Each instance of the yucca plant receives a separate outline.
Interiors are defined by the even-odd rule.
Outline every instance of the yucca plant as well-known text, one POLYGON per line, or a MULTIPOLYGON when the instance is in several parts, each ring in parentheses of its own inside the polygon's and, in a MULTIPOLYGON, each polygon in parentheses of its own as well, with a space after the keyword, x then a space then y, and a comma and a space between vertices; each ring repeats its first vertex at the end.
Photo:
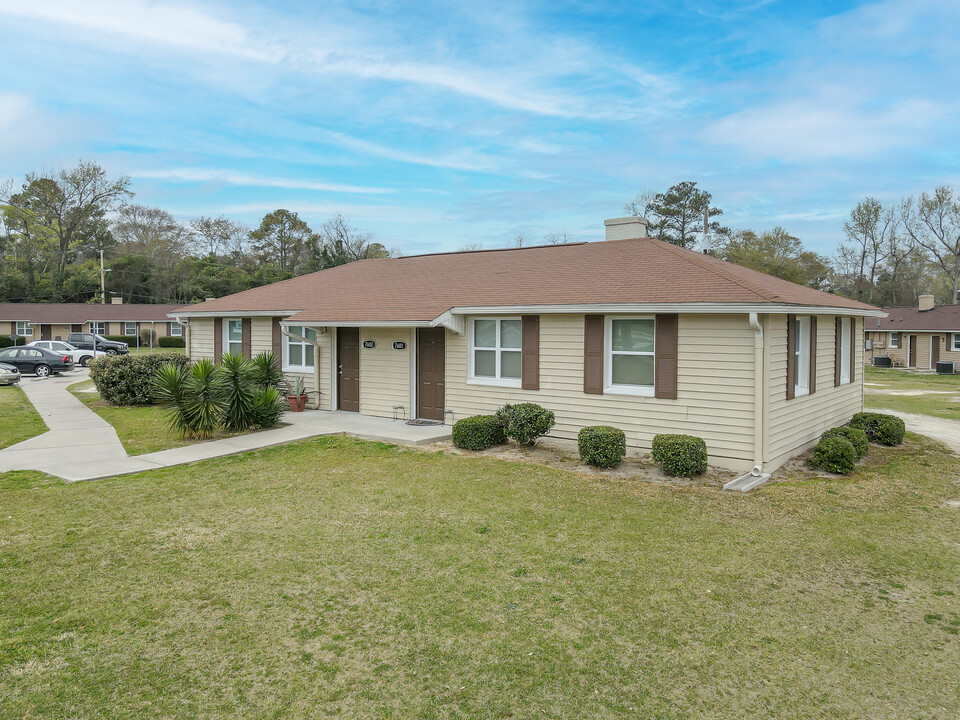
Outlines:
POLYGON ((187 394, 186 385, 188 370, 184 365, 170 364, 162 366, 157 372, 153 381, 154 395, 161 404, 169 408, 168 413, 169 424, 173 430, 182 436, 190 434, 191 430, 186 410, 187 400, 187 394))
POLYGON ((225 428, 234 432, 244 432, 254 425, 253 413, 255 384, 253 377, 254 373, 254 364, 238 354, 224 354, 219 369, 222 394, 222 421, 225 428))
POLYGON ((265 351, 256 355, 252 361, 253 368, 252 373, 252 378, 257 385, 262 388, 277 388, 283 379, 283 375, 279 368, 280 364, 276 355, 273 351, 265 351))
POLYGON ((275 426, 279 421, 287 407, 284 397, 278 389, 274 387, 258 388, 254 393, 252 416, 254 426, 260 428, 269 428, 275 426))
POLYGON ((184 384, 185 390, 184 412, 189 434, 195 438, 200 439, 208 437, 214 433, 221 421, 222 415, 223 380, 215 365, 209 359, 203 358, 190 367, 184 384))

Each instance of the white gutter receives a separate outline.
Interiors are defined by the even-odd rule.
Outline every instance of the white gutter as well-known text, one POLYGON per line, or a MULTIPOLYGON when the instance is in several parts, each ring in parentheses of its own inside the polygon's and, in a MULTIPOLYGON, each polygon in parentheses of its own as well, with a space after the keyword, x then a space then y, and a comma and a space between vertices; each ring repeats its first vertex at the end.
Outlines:
POLYGON ((187 311, 178 311, 174 313, 168 313, 167 317, 172 318, 178 315, 182 317, 204 318, 227 317, 235 318, 254 317, 290 316, 303 310, 273 310, 217 311, 187 311))
POLYGON ((482 306, 453 307, 433 320, 439 324, 444 315, 515 314, 582 314, 633 313, 737 314, 750 313, 783 314, 820 314, 871 317, 886 317, 887 313, 881 310, 856 309, 839 307, 765 303, 711 303, 680 302, 676 303, 644 303, 540 305, 482 306))
POLYGON ((185 354, 188 359, 191 359, 190 352, 190 336, 191 330, 189 320, 183 319, 178 315, 173 317, 174 321, 181 325, 183 335, 185 344, 185 354))
POLYGON ((294 317, 281 322, 281 327, 298 327, 302 326, 311 327, 366 327, 383 328, 400 327, 404 328, 415 327, 433 327, 431 321, 416 320, 404 321, 341 321, 309 320, 298 320, 294 317))
POLYGON ((758 477, 763 473, 763 462, 764 382, 765 373, 764 360, 764 332, 757 313, 751 312, 749 316, 749 323, 754 332, 754 369, 755 373, 754 390, 754 466, 751 471, 751 475, 758 477))
MULTIPOLYGON (((300 342, 304 342, 313 346, 315 350, 314 367, 314 379, 317 392, 316 403, 312 409, 316 410, 320 410, 320 346, 318 342, 294 333, 290 332, 281 324, 281 333, 289 338, 300 342)), ((281 356, 280 361, 282 367, 283 361, 281 356)))

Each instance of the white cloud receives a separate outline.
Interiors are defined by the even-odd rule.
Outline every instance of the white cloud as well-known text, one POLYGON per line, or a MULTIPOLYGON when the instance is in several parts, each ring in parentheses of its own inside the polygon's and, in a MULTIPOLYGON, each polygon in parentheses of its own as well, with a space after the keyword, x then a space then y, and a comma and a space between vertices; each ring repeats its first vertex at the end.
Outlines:
POLYGON ((172 169, 142 169, 134 170, 129 173, 132 177, 203 183, 223 183, 232 185, 256 187, 266 187, 355 194, 385 194, 394 192, 394 189, 319 182, 287 178, 273 177, 221 169, 193 168, 174 168, 172 169))

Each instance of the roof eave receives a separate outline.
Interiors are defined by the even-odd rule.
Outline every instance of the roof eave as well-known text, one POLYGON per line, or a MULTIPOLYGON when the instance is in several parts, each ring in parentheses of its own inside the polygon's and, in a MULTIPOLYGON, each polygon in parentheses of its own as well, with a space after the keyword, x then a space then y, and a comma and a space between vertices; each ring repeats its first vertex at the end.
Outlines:
POLYGON ((852 308, 823 305, 806 305, 779 303, 708 303, 633 303, 497 306, 469 306, 452 308, 433 321, 437 324, 446 315, 458 316, 463 315, 520 313, 533 314, 626 313, 674 313, 725 314, 760 313, 775 314, 812 313, 883 318, 888 314, 878 308, 852 308))

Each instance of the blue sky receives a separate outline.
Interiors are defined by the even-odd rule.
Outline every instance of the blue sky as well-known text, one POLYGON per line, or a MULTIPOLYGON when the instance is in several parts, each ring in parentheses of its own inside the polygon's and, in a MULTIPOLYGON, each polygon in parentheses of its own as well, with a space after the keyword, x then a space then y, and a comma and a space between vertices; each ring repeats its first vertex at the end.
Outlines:
POLYGON ((382 243, 408 253, 453 249, 471 242, 497 248, 522 232, 534 240, 559 229, 580 240, 601 239, 604 218, 621 216, 623 204, 638 192, 692 179, 711 192, 730 226, 760 229, 781 224, 819 252, 833 252, 849 209, 868 194, 888 201, 944 183, 959 186, 960 2, 658 2, 302 2, 147 2, 143 0, 0 0, 0 33, 4 71, 0 77, 0 177, 17 177, 30 170, 70 165, 80 158, 97 160, 112 173, 132 176, 137 202, 162 206, 181 218, 224 213, 252 225, 266 212, 281 206, 296 211, 315 226, 338 210, 382 243))

